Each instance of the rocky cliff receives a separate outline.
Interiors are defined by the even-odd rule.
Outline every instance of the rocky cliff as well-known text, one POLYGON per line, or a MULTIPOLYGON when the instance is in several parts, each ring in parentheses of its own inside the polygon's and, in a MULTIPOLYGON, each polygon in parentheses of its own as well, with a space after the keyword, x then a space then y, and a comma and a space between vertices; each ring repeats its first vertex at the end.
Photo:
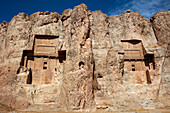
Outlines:
MULTIPOLYGON (((168 107, 170 104, 170 80, 170 63, 170 11, 162 11, 153 15, 150 20, 145 18, 137 12, 126 11, 120 15, 108 16, 99 11, 89 11, 84 3, 71 9, 64 10, 62 16, 55 12, 38 12, 29 16, 24 13, 20 13, 12 19, 9 23, 3 21, 0 25, 0 103, 7 105, 19 110, 28 111, 91 111, 98 109, 107 109, 113 111, 123 111, 135 109, 151 109, 168 107), (33 82, 25 82, 30 74, 30 69, 32 69, 31 76, 36 79, 40 77, 43 70, 36 72, 32 67, 28 69, 28 67, 23 65, 23 59, 24 51, 28 51, 34 50, 36 37, 37 36, 56 36, 58 41, 56 46, 58 53, 63 50, 67 51, 65 60, 54 65, 54 70, 48 71, 47 75, 51 78, 50 83, 44 82, 35 83, 31 80, 33 82)), ((34 66, 37 64, 36 59, 41 58, 36 56, 30 56, 35 58, 30 62, 35 61, 34 66)), ((60 56, 55 58, 57 61, 60 60, 60 56)), ((43 79, 38 80, 43 82, 43 79)), ((52 57, 46 57, 50 59, 52 57)))

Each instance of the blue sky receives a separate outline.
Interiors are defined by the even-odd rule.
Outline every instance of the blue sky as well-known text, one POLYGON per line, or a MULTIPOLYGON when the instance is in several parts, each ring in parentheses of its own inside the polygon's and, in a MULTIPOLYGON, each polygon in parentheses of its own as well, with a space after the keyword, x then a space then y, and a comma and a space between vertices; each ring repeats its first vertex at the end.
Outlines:
POLYGON ((31 14, 39 11, 43 12, 47 11, 54 12, 58 12, 60 15, 66 9, 71 8, 71 9, 78 5, 82 3, 85 3, 88 7, 88 9, 93 11, 96 10, 102 10, 102 12, 108 15, 108 16, 122 14, 123 11, 127 10, 136 11, 143 15, 145 18, 149 18, 155 13, 162 10, 169 10, 170 8, 170 0, 0 0, 0 5, 1 3, 0 10, 0 23, 3 21, 11 22, 9 21, 16 15, 21 12, 23 12, 29 15, 31 15, 31 14))

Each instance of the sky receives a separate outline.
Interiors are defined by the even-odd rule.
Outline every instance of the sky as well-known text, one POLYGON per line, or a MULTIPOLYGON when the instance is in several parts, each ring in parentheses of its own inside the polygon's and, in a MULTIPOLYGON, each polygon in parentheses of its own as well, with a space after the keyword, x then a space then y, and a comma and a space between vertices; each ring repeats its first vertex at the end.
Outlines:
POLYGON ((170 10, 170 0, 0 0, 0 23, 2 23, 4 21, 10 22, 12 18, 18 14, 18 13, 23 12, 29 15, 39 11, 43 12, 47 11, 60 13, 59 14, 61 15, 63 11, 69 8, 73 9, 74 7, 82 3, 86 4, 89 10, 93 11, 96 10, 103 10, 101 11, 109 16, 113 15, 117 15, 122 14, 125 10, 129 10, 138 12, 144 16, 144 17, 149 19, 152 15, 159 11, 166 10, 170 10))

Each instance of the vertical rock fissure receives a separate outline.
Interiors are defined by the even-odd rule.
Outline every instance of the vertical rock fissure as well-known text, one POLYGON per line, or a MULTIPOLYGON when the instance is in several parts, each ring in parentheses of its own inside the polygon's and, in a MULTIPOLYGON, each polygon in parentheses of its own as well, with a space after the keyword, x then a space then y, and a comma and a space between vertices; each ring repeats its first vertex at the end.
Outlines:
MULTIPOLYGON (((25 14, 20 14, 13 18, 10 23, 4 23, 5 25, 0 26, 0 52, 1 50, 0 60, 2 68, 0 68, 0 87, 0 103, 8 105, 21 110, 54 110, 63 110, 70 111, 75 110, 79 111, 84 110, 93 110, 94 108, 101 109, 110 108, 106 110, 129 110, 133 108, 140 109, 161 106, 165 107, 169 105, 167 101, 169 97, 169 53, 169 30, 168 15, 164 12, 158 13, 150 19, 150 22, 142 17, 138 13, 129 11, 121 15, 117 15, 109 17, 100 11, 89 11, 86 6, 83 4, 70 9, 63 12, 62 17, 55 13, 48 13, 39 12, 26 17, 25 14), (23 67, 23 50, 34 50, 34 35, 38 35, 54 35, 59 37, 57 44, 53 45, 55 48, 56 56, 58 55, 57 50, 66 50, 67 61, 63 62, 64 61, 55 62, 53 57, 49 57, 51 62, 44 61, 38 66, 38 62, 34 65, 30 58, 30 63, 25 63, 26 68, 23 67), (146 54, 156 55, 151 58, 156 62, 145 65, 142 61, 146 59, 141 58, 130 61, 125 60, 126 54, 132 54, 137 57, 136 51, 142 51, 138 48, 137 44, 129 45, 130 43, 122 44, 121 40, 142 40, 146 54), (43 73, 38 73, 33 70, 29 72, 29 64, 32 70, 36 65, 39 67, 47 66, 48 68, 41 71, 43 73), (44 84, 38 83, 34 86, 34 79, 53 81, 49 84, 44 84), (55 67, 49 72, 43 75, 50 75, 45 77, 39 77, 50 67, 55 67), (132 66, 133 62, 138 62, 133 65, 132 66), (147 65, 147 71, 144 69, 147 65), (33 75, 39 75, 36 77, 33 75)), ((42 41, 40 41, 39 45, 43 45, 42 41)), ((50 44, 54 44, 54 42, 50 40, 50 44)), ((44 51, 49 49, 39 49, 44 51)), ((43 60, 47 60, 46 56, 43 60)))
POLYGON ((168 44, 165 52, 165 56, 163 58, 161 70, 161 76, 160 81, 157 92, 156 97, 156 103, 159 99, 159 98, 160 93, 159 95, 161 88, 162 84, 163 86, 162 80, 163 82, 162 78, 163 80, 163 74, 164 76, 163 71, 165 62, 168 52, 168 48, 169 44, 168 44))
POLYGON ((157 41, 158 41, 158 39, 156 35, 156 32, 153 26, 153 21, 154 21, 151 17, 150 21, 152 30, 153 30, 153 33, 157 41))

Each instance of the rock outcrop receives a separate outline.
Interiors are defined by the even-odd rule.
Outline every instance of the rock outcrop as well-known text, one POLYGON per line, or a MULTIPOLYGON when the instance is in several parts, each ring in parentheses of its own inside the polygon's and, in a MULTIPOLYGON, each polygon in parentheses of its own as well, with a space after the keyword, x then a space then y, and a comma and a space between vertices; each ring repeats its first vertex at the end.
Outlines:
POLYGON ((126 11, 120 15, 108 16, 100 11, 89 11, 84 3, 73 8, 65 10, 61 16, 55 12, 38 12, 29 16, 24 13, 20 13, 12 19, 9 23, 3 21, 0 25, 0 103, 7 105, 15 109, 23 111, 93 111, 97 109, 106 109, 112 111, 123 111, 135 109, 152 109, 168 107, 170 104, 169 99, 170 101, 170 73, 169 69, 170 53, 170 11, 161 11, 152 16, 150 20, 145 18, 137 12, 126 11))

